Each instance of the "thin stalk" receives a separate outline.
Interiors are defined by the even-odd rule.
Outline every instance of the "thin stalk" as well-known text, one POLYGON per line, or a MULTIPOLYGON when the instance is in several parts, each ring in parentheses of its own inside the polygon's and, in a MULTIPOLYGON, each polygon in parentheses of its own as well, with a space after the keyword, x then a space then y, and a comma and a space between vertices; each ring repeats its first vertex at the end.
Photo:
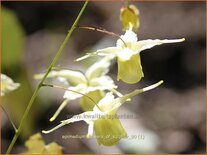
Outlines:
POLYGON ((102 111, 100 107, 98 105, 93 99, 92 97, 91 99, 91 97, 87 95, 73 90, 60 86, 48 84, 42 84, 42 86, 46 86, 55 88, 62 89, 64 90, 73 92, 81 95, 86 97, 91 100, 94 104, 96 107, 97 105, 97 108, 101 111, 102 111))
POLYGON ((128 7, 129 7, 129 0, 126 0, 125 2, 125 6, 128 7))
POLYGON ((22 131, 25 121, 28 115, 36 97, 39 91, 42 86, 43 83, 47 77, 49 73, 55 65, 57 62, 66 45, 68 41, 71 36, 71 35, 76 27, 76 26, 88 3, 88 0, 86 0, 76 19, 73 24, 65 39, 61 45, 57 53, 51 63, 42 79, 37 86, 32 96, 24 113, 19 126, 16 133, 15 134, 6 152, 6 154, 9 154, 11 151, 16 141, 19 136, 21 131, 22 131))
POLYGON ((118 38, 124 43, 125 47, 127 47, 127 45, 125 41, 120 37, 120 35, 113 32, 108 31, 104 29, 94 27, 86 26, 77 26, 77 28, 90 30, 99 32, 104 33, 109 35, 114 36, 118 38))
POLYGON ((0 106, 6 115, 8 119, 13 127, 15 132, 17 131, 17 129, 14 123, 9 115, 4 107, 0 104, 0 106))

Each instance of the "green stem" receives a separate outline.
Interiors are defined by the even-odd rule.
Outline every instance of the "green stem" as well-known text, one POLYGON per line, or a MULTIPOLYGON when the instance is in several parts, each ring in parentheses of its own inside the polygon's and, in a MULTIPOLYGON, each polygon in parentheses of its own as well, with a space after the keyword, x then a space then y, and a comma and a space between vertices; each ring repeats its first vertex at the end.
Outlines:
POLYGON ((125 6, 128 7, 129 7, 129 0, 126 0, 125 2, 125 6))
POLYGON ((88 3, 88 0, 86 0, 82 8, 73 24, 65 39, 61 45, 57 53, 51 63, 42 79, 37 86, 32 96, 24 113, 19 126, 16 133, 15 134, 7 150, 6 154, 9 154, 11 151, 16 141, 19 136, 21 131, 22 131, 25 121, 28 115, 36 97, 40 89, 41 88, 44 81, 47 77, 49 73, 55 65, 57 62, 68 41, 71 35, 76 27, 79 20, 88 3))

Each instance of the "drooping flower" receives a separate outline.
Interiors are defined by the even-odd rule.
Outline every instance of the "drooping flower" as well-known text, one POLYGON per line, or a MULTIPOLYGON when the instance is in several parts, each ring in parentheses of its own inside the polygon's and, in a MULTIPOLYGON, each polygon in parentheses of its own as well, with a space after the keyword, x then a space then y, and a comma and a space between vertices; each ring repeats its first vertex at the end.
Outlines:
POLYGON ((122 26, 122 30, 125 31, 129 29, 129 28, 133 28, 131 29, 135 32, 139 29, 140 23, 139 16, 139 12, 138 8, 134 5, 129 5, 125 7, 122 7, 120 10, 120 19, 122 26))
POLYGON ((118 71, 117 80, 121 80, 129 84, 133 84, 139 82, 144 75, 142 69, 140 56, 140 52, 144 50, 149 49, 157 45, 159 45, 167 43, 174 43, 181 42, 185 40, 184 38, 180 39, 174 39, 170 40, 166 39, 162 40, 157 39, 153 40, 151 39, 138 41, 137 36, 131 29, 127 30, 126 30, 125 34, 120 36, 120 39, 118 39, 115 47, 110 47, 98 50, 97 51, 92 53, 88 53, 84 56, 80 58, 76 59, 76 61, 79 61, 95 55, 104 56, 111 56, 115 58, 117 58, 118 67, 118 71))
POLYGON ((15 83, 12 79, 4 74, 1 73, 1 96, 3 96, 8 93, 18 88, 20 85, 19 83, 15 83))
POLYGON ((50 130, 46 131, 41 131, 46 134, 47 134, 59 128, 68 124, 80 121, 85 121, 88 125, 88 133, 86 137, 89 138, 93 136, 93 132, 95 132, 95 134, 98 144, 101 145, 110 146, 116 144, 122 138, 126 138, 127 134, 118 117, 117 112, 121 105, 129 99, 134 96, 140 93, 153 89, 157 87, 164 82, 162 81, 148 87, 141 89, 137 89, 128 94, 124 95, 120 97, 114 98, 114 96, 111 92, 107 93, 105 97, 100 100, 97 105, 97 106, 94 107, 92 111, 89 111, 76 115, 69 119, 61 121, 61 123, 57 126, 50 130))
MULTIPOLYGON (((115 90, 117 87, 114 83, 113 79, 110 76, 106 75, 108 73, 111 59, 110 57, 105 57, 88 68, 84 75, 84 73, 78 71, 70 70, 51 71, 49 75, 48 74, 48 78, 58 78, 62 81, 66 82, 69 86, 68 89, 73 91, 65 91, 63 98, 65 98, 65 99, 59 107, 53 116, 49 121, 53 121, 59 114, 63 108, 67 105, 69 101, 74 100, 78 98, 81 98, 80 103, 81 106, 84 111, 88 111, 93 109, 94 105, 94 102, 98 102, 99 100, 105 96, 105 90, 113 91, 119 93, 115 90), (94 101, 93 103, 90 99, 91 97, 94 101), (81 94, 85 94, 84 96, 81 94), (74 93, 77 92, 79 93, 74 93)), ((34 76, 36 79, 40 78, 44 75, 42 74, 38 74, 34 76)))

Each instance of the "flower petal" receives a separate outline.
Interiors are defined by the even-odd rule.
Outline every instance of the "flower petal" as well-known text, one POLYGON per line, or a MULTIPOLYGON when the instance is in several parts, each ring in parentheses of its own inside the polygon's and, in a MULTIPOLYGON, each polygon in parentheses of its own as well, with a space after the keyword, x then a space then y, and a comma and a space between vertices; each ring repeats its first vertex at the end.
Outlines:
POLYGON ((117 87, 114 83, 113 79, 111 77, 107 76, 100 76, 102 77, 92 79, 90 82, 90 86, 88 87, 88 91, 101 90, 111 90, 115 88, 117 88, 117 87))
POLYGON ((129 60, 130 60, 132 56, 136 54, 137 53, 128 48, 125 48, 118 53, 118 58, 124 61, 129 60))
POLYGON ((85 76, 86 74, 86 76, 89 80, 95 78, 99 77, 106 74, 107 72, 108 74, 110 64, 110 60, 109 57, 105 57, 101 60, 100 60, 94 64, 87 70, 85 76))
MULTIPOLYGON (((99 101, 98 106, 102 109, 105 114, 111 114, 117 111, 120 106, 134 96, 139 94, 143 92, 151 90, 157 87, 163 83, 162 79, 161 81, 158 82, 154 84, 147 87, 141 89, 137 89, 135 90, 130 93, 124 95, 115 99, 114 98, 114 97, 111 92, 106 94, 106 95, 103 99, 99 101)), ((94 107, 94 112, 97 108, 98 107, 94 107)))
POLYGON ((85 112, 78 115, 76 115, 69 119, 61 121, 61 123, 53 128, 49 130, 46 131, 46 130, 41 131, 46 134, 50 133, 60 128, 61 127, 66 125, 72 123, 80 121, 84 121, 89 124, 90 122, 95 120, 98 119, 94 116, 97 115, 93 113, 95 112, 90 111, 86 112, 85 112))
POLYGON ((162 79, 161 81, 158 82, 154 84, 147 87, 141 89, 137 89, 130 93, 126 94, 123 96, 114 100, 114 103, 116 103, 113 108, 110 109, 113 111, 113 109, 117 109, 125 102, 130 98, 132 98, 134 96, 139 94, 153 89, 157 87, 163 83, 162 79))
POLYGON ((84 94, 85 94, 87 90, 87 86, 84 84, 80 84, 75 87, 71 87, 67 88, 73 91, 65 91, 63 98, 66 98, 70 100, 74 100, 83 96, 84 95, 78 94, 80 93, 84 94), (78 93, 74 93, 76 92, 80 92, 78 93))
POLYGON ((122 24, 122 28, 124 31, 129 29, 133 28, 133 31, 137 31, 139 27, 140 23, 139 18, 139 11, 136 6, 132 5, 129 5, 129 6, 121 8, 120 13, 120 19, 122 24))
MULTIPOLYGON (((68 82, 69 83, 72 85, 76 85, 82 83, 87 83, 87 81, 85 77, 82 72, 71 70, 61 70, 59 71, 51 71, 48 76, 47 78, 57 78, 55 77, 66 79, 68 82)), ((43 74, 37 74, 33 77, 35 77, 35 79, 40 79, 45 75, 43 74)))
POLYGON ((93 136, 94 128, 94 122, 92 120, 90 123, 89 121, 88 132, 88 133, 86 137, 89 138, 93 136))
POLYGON ((102 49, 95 51, 97 52, 88 53, 84 56, 77 59, 74 61, 81 61, 90 57, 98 55, 101 56, 107 56, 111 57, 112 60, 115 56, 116 56, 117 52, 121 49, 117 47, 109 47, 107 48, 102 49))
POLYGON ((144 72, 143 74, 142 69, 140 55, 138 54, 134 55, 133 55, 130 60, 124 60, 118 57, 118 75, 117 80, 121 80, 129 84, 133 84, 138 82, 140 81, 143 76, 144 78, 144 72))
POLYGON ((112 55, 110 56, 116 55, 116 53, 121 49, 117 47, 106 47, 108 48, 101 49, 96 51, 97 55, 104 56, 110 55, 108 56, 112 55))
POLYGON ((153 40, 151 39, 139 41, 133 45, 134 50, 136 50, 138 52, 148 49, 149 49, 157 45, 159 45, 167 43, 176 43, 185 41, 185 39, 183 38, 181 39, 174 39, 170 40, 166 39, 162 40, 157 39, 153 40))
POLYGON ((118 39, 116 45, 117 47, 121 48, 125 47, 125 44, 127 45, 127 46, 137 42, 137 37, 136 33, 135 33, 131 30, 126 30, 125 34, 123 35, 121 35, 121 39, 118 39), (125 43, 124 45, 123 40, 125 43))
POLYGON ((117 115, 112 115, 113 119, 110 119, 103 117, 97 120, 95 120, 94 125, 94 130, 96 135, 97 141, 99 145, 111 146, 117 143, 121 138, 125 138, 127 135, 127 134, 121 123, 119 119, 117 119, 117 115))
POLYGON ((95 90, 97 91, 92 91, 88 93, 85 94, 86 96, 81 97, 80 104, 81 108, 85 111, 92 111, 94 107, 95 105, 96 107, 95 103, 98 103, 100 100, 101 99, 104 97, 105 93, 103 91, 95 90), (92 98, 94 102, 91 101, 88 97, 92 98))
MULTIPOLYGON (((112 103, 114 100, 114 94, 113 96, 112 92, 110 92, 106 94, 105 97, 104 97, 99 101, 98 105, 102 111, 102 112, 109 111, 112 107, 113 109, 113 104, 112 103)), ((93 110, 94 111, 100 112, 99 111, 101 110, 97 109, 99 108, 95 106, 93 110)))
POLYGON ((70 100, 69 99, 65 99, 61 104, 54 114, 50 119, 49 121, 51 122, 54 121, 63 109, 69 102, 70 100))
POLYGON ((1 74, 1 96, 3 96, 7 93, 9 93, 9 92, 14 90, 18 88, 20 85, 19 83, 15 83, 12 79, 7 76, 3 74, 1 74))

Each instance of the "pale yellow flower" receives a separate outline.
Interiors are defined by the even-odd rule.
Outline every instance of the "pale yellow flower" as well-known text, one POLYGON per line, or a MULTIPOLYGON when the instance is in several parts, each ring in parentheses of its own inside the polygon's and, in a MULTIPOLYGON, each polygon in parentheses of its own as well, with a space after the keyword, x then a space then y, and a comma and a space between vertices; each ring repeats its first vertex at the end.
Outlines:
MULTIPOLYGON (((107 57, 106 57, 95 63, 90 67, 89 67, 85 73, 85 74, 81 72, 72 70, 67 70, 53 71, 52 70, 48 76, 48 78, 57 78, 65 82, 69 85, 68 89, 73 91, 65 91, 63 98, 66 98, 49 121, 53 121, 59 114, 63 108, 67 105, 69 101, 81 98, 80 104, 83 110, 86 111, 92 110, 94 106, 94 102, 91 102, 88 97, 92 98, 95 102, 97 102, 102 98, 105 96, 105 90, 117 92, 118 93, 115 89, 118 87, 114 84, 113 80, 110 76, 106 75, 108 73, 111 59, 107 57), (85 93, 85 96, 81 95, 85 93), (79 92, 77 93, 74 92, 79 92)), ((38 74, 34 76, 36 77, 34 78, 40 78, 44 75, 42 74, 38 74)))
POLYGON ((19 83, 15 83, 12 79, 4 74, 1 74, 1 96, 3 96, 8 93, 18 88, 20 85, 19 83))
POLYGON ((122 30, 125 31, 131 28, 133 31, 137 31, 139 29, 140 23, 139 16, 139 12, 138 8, 134 5, 129 5, 125 7, 122 7, 120 10, 120 19, 122 26, 122 30))
POLYGON ((159 45, 167 43, 175 43, 184 41, 186 39, 174 39, 170 40, 166 39, 162 40, 157 39, 153 40, 151 39, 138 41, 137 36, 133 31, 129 29, 130 30, 126 30, 125 34, 120 37, 122 39, 118 39, 115 47, 110 47, 98 50, 95 52, 86 54, 86 55, 82 57, 77 59, 76 61, 79 61, 95 55, 104 56, 110 56, 116 58, 117 58, 118 67, 118 71, 117 80, 121 80, 129 84, 133 84, 139 82, 144 75, 142 69, 140 56, 140 52, 144 50, 149 49, 157 45, 159 45))
POLYGON ((140 93, 153 89, 157 87, 164 82, 162 81, 148 87, 141 89, 134 90, 134 91, 128 94, 124 95, 120 97, 114 98, 114 96, 111 92, 107 93, 105 97, 100 100, 97 105, 99 105, 94 107, 92 111, 89 111, 76 115, 69 119, 61 121, 61 123, 57 126, 50 130, 46 131, 41 131, 46 134, 52 132, 57 129, 68 124, 80 121, 85 121, 88 125, 88 132, 87 136, 89 139, 92 135, 93 137, 93 132, 95 132, 96 138, 99 145, 111 146, 112 145, 116 144, 122 138, 126 138, 127 134, 119 119, 117 115, 117 112, 121 105, 132 97, 140 93))

